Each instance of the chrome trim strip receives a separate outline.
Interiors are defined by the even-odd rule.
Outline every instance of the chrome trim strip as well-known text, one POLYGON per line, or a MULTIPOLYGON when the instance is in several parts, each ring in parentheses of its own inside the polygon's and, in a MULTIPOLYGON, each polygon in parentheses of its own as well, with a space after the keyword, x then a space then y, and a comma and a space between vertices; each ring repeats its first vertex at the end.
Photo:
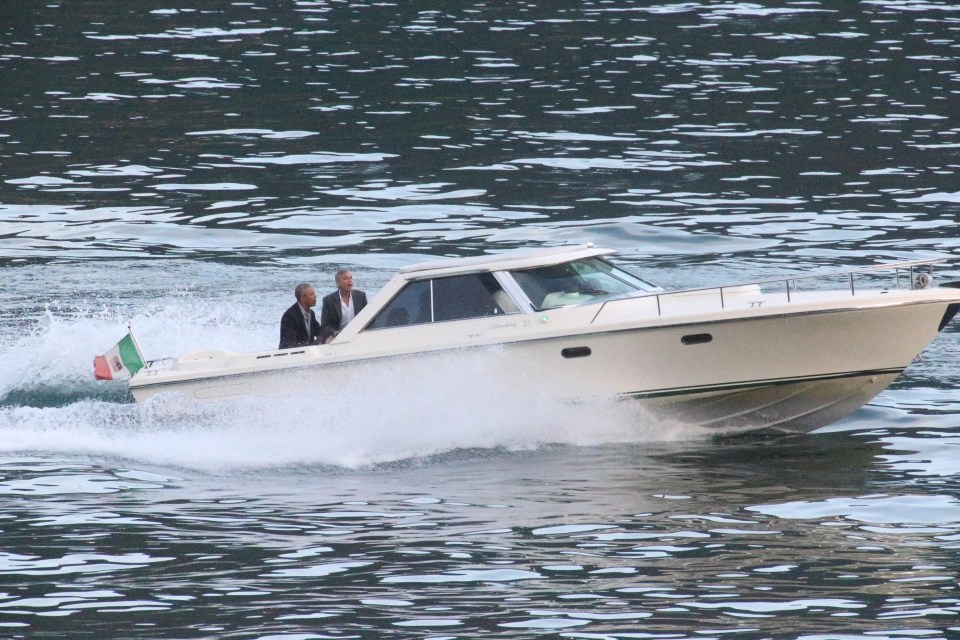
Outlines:
POLYGON ((843 372, 827 374, 786 378, 746 381, 716 385, 707 385, 692 387, 664 389, 648 391, 625 392, 617 395, 621 398, 639 399, 668 397, 726 391, 737 391, 787 385, 804 382, 812 382, 850 378, 896 374, 901 374, 906 368, 896 368, 843 372))

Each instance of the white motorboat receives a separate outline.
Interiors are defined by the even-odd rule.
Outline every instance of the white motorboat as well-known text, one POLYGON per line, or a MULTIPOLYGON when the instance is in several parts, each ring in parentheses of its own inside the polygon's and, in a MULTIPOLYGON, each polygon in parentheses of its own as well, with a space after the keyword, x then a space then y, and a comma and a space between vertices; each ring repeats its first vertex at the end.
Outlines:
POLYGON ((584 245, 415 264, 401 269, 330 344, 259 352, 201 352, 150 362, 128 381, 134 399, 141 402, 159 393, 178 392, 197 399, 302 393, 303 388, 341 390, 345 379, 384 370, 407 381, 438 361, 455 368, 486 352, 496 354, 484 368, 484 377, 509 390, 547 385, 560 399, 577 402, 610 397, 637 400, 654 414, 722 431, 769 429, 806 432, 828 424, 857 410, 897 378, 960 309, 960 284, 930 287, 930 260, 895 263, 856 270, 735 285, 668 291, 642 280, 605 258, 615 251, 584 245), (826 290, 816 283, 840 276, 842 284, 826 290))

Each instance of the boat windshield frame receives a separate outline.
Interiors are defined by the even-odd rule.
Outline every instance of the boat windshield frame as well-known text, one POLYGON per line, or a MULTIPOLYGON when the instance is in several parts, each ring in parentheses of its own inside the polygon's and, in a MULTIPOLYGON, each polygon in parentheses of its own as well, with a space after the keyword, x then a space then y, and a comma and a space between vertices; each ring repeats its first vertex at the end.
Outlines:
POLYGON ((537 312, 569 306, 574 306, 637 296, 663 291, 663 289, 598 256, 591 256, 554 264, 511 270, 507 272, 529 301, 532 308, 537 312))

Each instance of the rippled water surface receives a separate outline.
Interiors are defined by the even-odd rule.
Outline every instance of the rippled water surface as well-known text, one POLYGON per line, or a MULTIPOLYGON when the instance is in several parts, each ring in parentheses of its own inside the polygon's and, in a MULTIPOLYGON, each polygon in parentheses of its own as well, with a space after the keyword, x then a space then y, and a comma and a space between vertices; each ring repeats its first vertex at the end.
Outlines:
MULTIPOLYGON (((665 287, 726 283, 905 258, 953 258, 960 201, 960 4, 917 1, 751 3, 541 2, 87 2, 0 3, 0 636, 15 638, 627 638, 950 638, 960 633, 957 550, 960 539, 958 333, 950 326, 892 388, 855 415, 812 436, 710 440, 684 425, 658 423, 628 405, 559 406, 537 385, 504 393, 474 369, 429 372, 399 393, 374 379, 322 402, 309 389, 285 406, 253 398, 223 404, 127 403, 124 386, 92 381, 91 361, 133 325, 149 359, 200 349, 272 349, 279 317, 300 280, 331 290, 334 270, 347 265, 361 288, 373 293, 409 261, 589 241, 621 250, 621 263, 665 287)), ((949 264, 937 277, 960 279, 949 264)))

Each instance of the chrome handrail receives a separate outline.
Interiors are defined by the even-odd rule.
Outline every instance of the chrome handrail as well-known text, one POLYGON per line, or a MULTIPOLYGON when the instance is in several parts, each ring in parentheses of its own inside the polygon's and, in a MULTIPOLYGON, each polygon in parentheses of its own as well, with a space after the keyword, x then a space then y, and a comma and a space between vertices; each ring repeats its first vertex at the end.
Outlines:
POLYGON ((656 298, 658 317, 662 316, 661 298, 691 293, 715 291, 719 293, 721 309, 725 309, 724 290, 756 285, 779 283, 785 284, 787 302, 791 303, 791 283, 794 294, 798 291, 797 280, 824 279, 834 277, 847 276, 851 297, 856 295, 854 279, 857 274, 872 274, 884 271, 895 271, 895 288, 900 289, 900 274, 902 270, 909 270, 909 281, 912 289, 914 281, 914 269, 919 266, 929 266, 932 276, 932 265, 947 262, 945 258, 934 258, 882 264, 867 267, 799 276, 782 277, 725 285, 690 288, 659 292, 655 291, 631 298, 620 298, 604 301, 591 321, 591 324, 600 315, 607 303, 652 296, 656 298))

